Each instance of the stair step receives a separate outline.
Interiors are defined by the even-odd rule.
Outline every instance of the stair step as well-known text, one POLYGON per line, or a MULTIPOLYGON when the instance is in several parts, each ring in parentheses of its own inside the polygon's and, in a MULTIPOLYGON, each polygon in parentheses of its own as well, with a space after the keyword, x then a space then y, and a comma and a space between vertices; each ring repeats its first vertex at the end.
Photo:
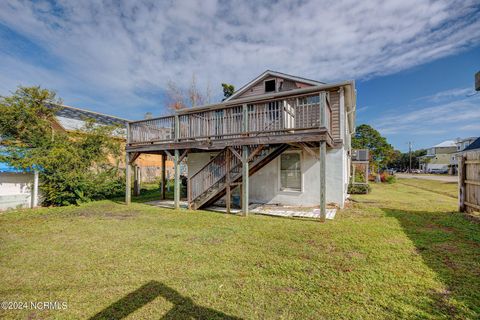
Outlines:
MULTIPOLYGON (((286 145, 283 145, 275 147, 269 147, 265 148, 253 157, 249 163, 251 164, 249 174, 250 175, 258 168, 256 168, 260 163, 262 168, 282 152, 275 154, 273 154, 280 150, 283 152, 287 147, 286 145), (273 155, 275 157, 265 163, 261 164, 261 162, 268 157, 273 155)), ((195 199, 192 201, 192 205, 195 209, 199 208, 214 198, 221 193, 225 191, 226 187, 226 183, 224 182, 218 181, 195 199)), ((232 182, 238 181, 241 177, 242 170, 241 169, 241 164, 236 163, 236 166, 231 169, 229 173, 232 182)), ((254 150, 258 146, 251 146, 250 151, 254 150)), ((234 148, 238 151, 241 148, 234 148)))

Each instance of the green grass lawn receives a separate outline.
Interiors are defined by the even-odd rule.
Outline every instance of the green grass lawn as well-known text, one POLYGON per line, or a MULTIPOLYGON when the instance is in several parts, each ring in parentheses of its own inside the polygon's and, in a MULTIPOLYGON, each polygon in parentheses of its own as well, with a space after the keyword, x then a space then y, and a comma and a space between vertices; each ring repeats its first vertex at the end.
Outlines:
POLYGON ((456 199, 403 184, 397 183, 390 185, 374 185, 371 194, 355 196, 350 208, 338 212, 334 221, 320 222, 260 216, 241 217, 201 211, 194 212, 155 208, 136 202, 129 207, 117 202, 104 201, 72 207, 11 212, 0 215, 0 296, 2 301, 65 301, 69 304, 65 311, 39 310, 0 311, 0 317, 8 319, 122 319, 445 319, 478 319, 480 315, 480 228, 479 222, 456 212, 456 199))
POLYGON ((444 182, 431 180, 417 179, 398 179, 398 183, 406 184, 410 186, 413 186, 445 195, 452 197, 456 199, 458 198, 458 182, 444 182))

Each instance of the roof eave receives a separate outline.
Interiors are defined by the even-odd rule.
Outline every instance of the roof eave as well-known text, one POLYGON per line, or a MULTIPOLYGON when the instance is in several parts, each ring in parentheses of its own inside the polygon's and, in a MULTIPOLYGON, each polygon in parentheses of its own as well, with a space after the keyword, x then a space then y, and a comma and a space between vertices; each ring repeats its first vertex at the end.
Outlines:
POLYGON ((347 110, 351 110, 355 111, 356 98, 355 89, 355 82, 351 80, 340 82, 320 85, 280 92, 266 94, 254 96, 227 101, 226 100, 220 103, 200 106, 191 108, 188 108, 176 111, 176 114, 184 114, 209 110, 230 106, 253 102, 261 100, 266 100, 296 95, 305 94, 312 92, 331 89, 339 87, 350 87, 347 91, 346 98, 347 96, 346 102, 347 110))
POLYGON ((240 89, 233 93, 231 96, 224 100, 225 102, 228 101, 232 100, 242 94, 251 86, 262 80, 264 78, 268 76, 273 76, 285 78, 295 81, 306 83, 313 85, 325 84, 325 83, 318 81, 295 76, 279 72, 270 70, 266 70, 266 71, 240 88, 240 89))

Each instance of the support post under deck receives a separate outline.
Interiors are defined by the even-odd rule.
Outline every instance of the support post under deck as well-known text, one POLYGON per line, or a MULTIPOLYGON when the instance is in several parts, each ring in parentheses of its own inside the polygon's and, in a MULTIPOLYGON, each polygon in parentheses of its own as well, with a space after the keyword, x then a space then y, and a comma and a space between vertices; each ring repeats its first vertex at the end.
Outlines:
POLYGON ((179 152, 181 152, 177 149, 175 150, 174 159, 174 206, 175 210, 180 208, 180 203, 179 205, 180 199, 180 177, 179 160, 180 156, 179 152))
MULTIPOLYGON (((131 171, 130 156, 129 152, 126 152, 125 173, 126 182, 125 191, 125 202, 128 206, 131 202, 131 171)), ((126 138, 127 146, 130 141, 130 124, 131 123, 127 122, 126 127, 126 138)))
MULTIPOLYGON (((319 181, 320 193, 320 221, 324 222, 326 219, 326 141, 320 141, 319 150, 320 177, 319 181)), ((320 127, 326 127, 327 123, 326 103, 327 95, 325 91, 319 92, 319 107, 320 127)))
POLYGON ((324 222, 326 218, 326 142, 321 140, 320 145, 320 154, 319 158, 320 170, 320 177, 319 181, 320 189, 320 221, 324 222))
POLYGON ((126 180, 125 195, 125 202, 128 206, 131 202, 131 170, 132 168, 130 162, 130 155, 127 151, 126 154, 126 167, 125 176, 126 180))
POLYGON ((243 215, 247 216, 249 211, 249 173, 248 152, 248 146, 243 146, 242 149, 243 149, 242 154, 242 211, 243 215))
MULTIPOLYGON (((241 196, 242 202, 242 211, 243 215, 247 216, 249 210, 248 205, 249 207, 249 167, 248 160, 249 154, 247 145, 243 145, 242 148, 242 198, 241 196)), ((249 120, 248 105, 243 103, 242 108, 242 131, 246 134, 249 130, 249 120)))
POLYGON ((231 160, 231 155, 232 157, 231 151, 227 148, 226 155, 226 162, 225 160, 226 166, 226 213, 229 214, 231 213, 231 187, 230 174, 231 166, 230 168, 231 160))
POLYGON ((166 155, 164 154, 162 155, 161 164, 161 198, 163 201, 166 197, 166 155))
POLYGON ((134 168, 134 194, 135 196, 139 196, 140 195, 141 185, 141 174, 140 167, 137 165, 135 165, 134 168))

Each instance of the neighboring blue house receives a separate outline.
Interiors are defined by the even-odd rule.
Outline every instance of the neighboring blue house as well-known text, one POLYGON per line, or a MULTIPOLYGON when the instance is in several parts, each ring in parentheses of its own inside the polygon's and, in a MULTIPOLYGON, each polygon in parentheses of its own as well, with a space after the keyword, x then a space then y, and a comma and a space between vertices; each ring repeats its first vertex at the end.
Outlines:
POLYGON ((480 151, 480 137, 478 138, 470 144, 464 149, 463 148, 462 152, 476 151, 480 151))
POLYGON ((30 208, 37 207, 39 203, 38 182, 38 172, 25 171, 19 170, 6 164, 0 162, 0 210, 14 209, 19 208, 30 208))

